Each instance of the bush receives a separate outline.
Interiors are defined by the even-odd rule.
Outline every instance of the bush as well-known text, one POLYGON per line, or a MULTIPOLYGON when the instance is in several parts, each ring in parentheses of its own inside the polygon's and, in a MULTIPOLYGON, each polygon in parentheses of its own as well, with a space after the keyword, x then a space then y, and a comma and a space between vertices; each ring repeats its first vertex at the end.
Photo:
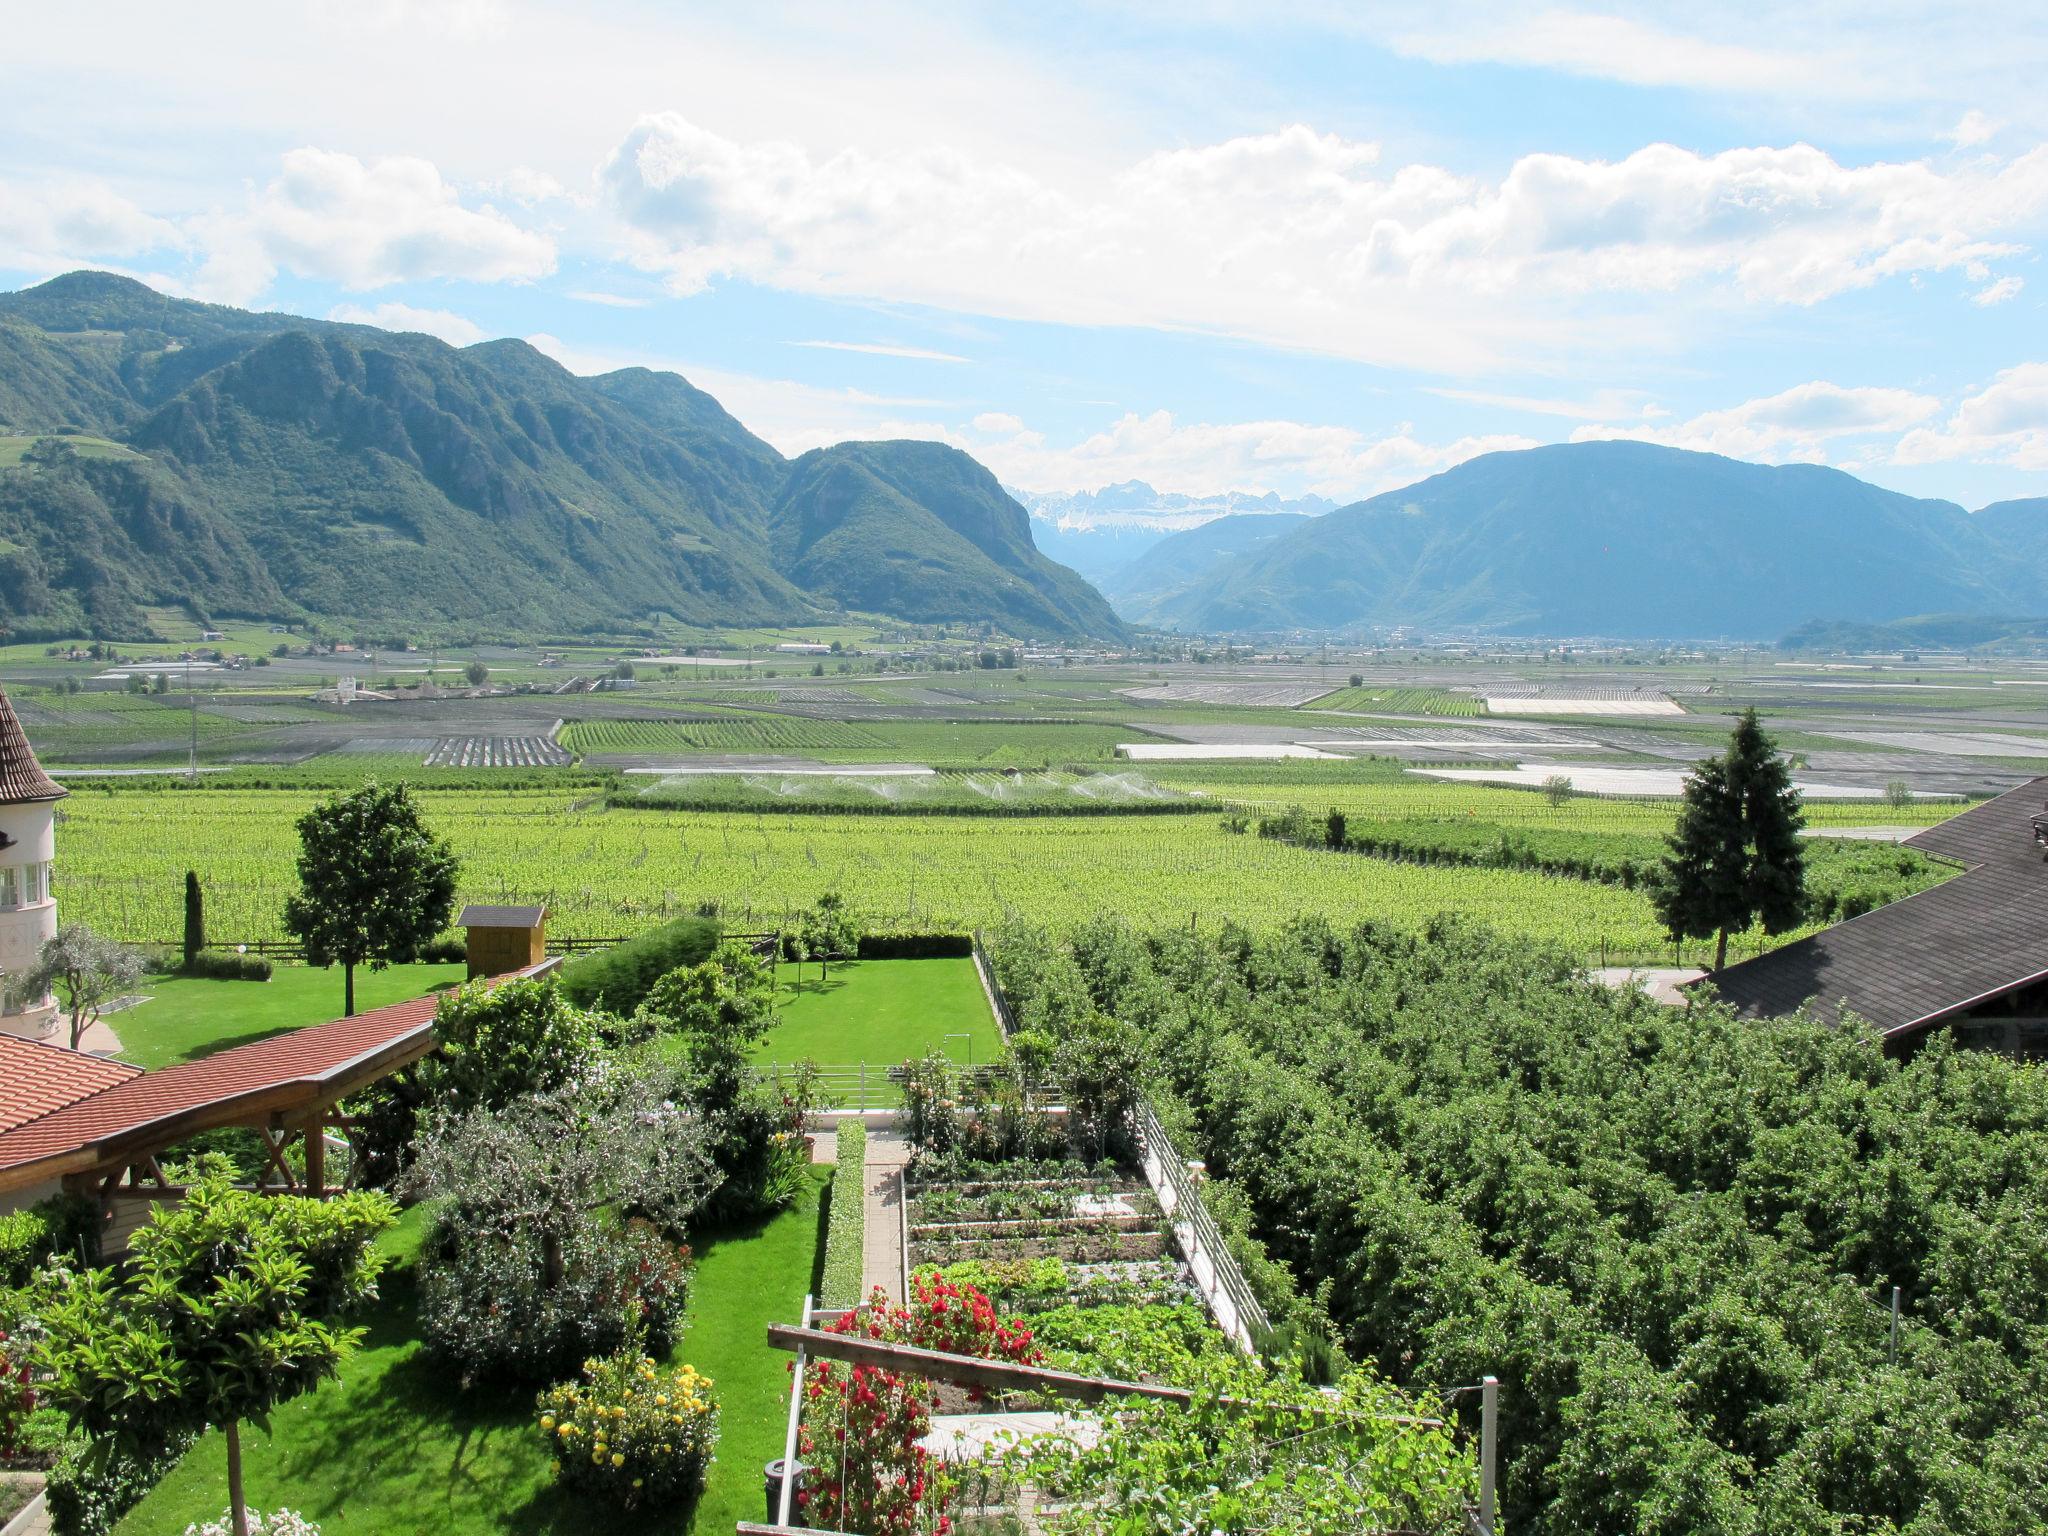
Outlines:
POLYGON ((222 950, 201 950, 178 962, 178 974, 194 978, 261 982, 271 980, 273 973, 273 963, 261 955, 222 950))
POLYGON ((855 956, 859 959, 917 959, 967 957, 973 953, 972 936, 965 934, 928 933, 924 934, 864 934, 858 941, 855 956))
POLYGON ((661 1367, 636 1349, 584 1361, 582 1383, 566 1382, 545 1390, 538 1398, 540 1431, 556 1454, 557 1479, 570 1488, 601 1495, 623 1508, 670 1505, 694 1497, 712 1458, 720 1427, 712 1381, 689 1366, 661 1367))
POLYGON ((100 1223, 94 1202, 81 1196, 57 1195, 21 1210, 0 1216, 0 1289, 18 1289, 24 1285, 53 1253, 88 1266, 98 1261, 100 1223))
POLYGON ((59 1536, 105 1536, 180 1460, 191 1443, 191 1436, 178 1436, 167 1446, 147 1454, 131 1454, 103 1444, 97 1446, 82 1437, 68 1441, 46 1477, 45 1488, 52 1524, 59 1536))
MULTIPOLYGON (((252 1510, 247 1512, 247 1523, 250 1536, 321 1536, 320 1527, 290 1509, 282 1509, 270 1514, 252 1510)), ((233 1536, 232 1512, 224 1512, 221 1520, 186 1526, 185 1536, 233 1536)))
POLYGON ((702 963, 716 950, 721 933, 717 921, 705 918, 684 918, 563 967, 560 980, 564 994, 580 1008, 601 1008, 623 1016, 634 1013, 659 979, 677 969, 702 963))
POLYGON ((862 1296, 864 1268, 865 1127, 859 1119, 851 1118, 841 1121, 837 1131, 834 1178, 831 1186, 825 1256, 820 1298, 824 1307, 850 1307, 858 1304, 862 1296))
POLYGON ((36 1410, 37 1400, 29 1340, 13 1338, 5 1329, 0 1329, 0 1462, 10 1461, 20 1454, 27 1420, 36 1410))
POLYGON ((414 960, 419 963, 436 964, 459 963, 467 962, 467 939, 464 934, 451 932, 440 935, 419 946, 414 952, 414 960))

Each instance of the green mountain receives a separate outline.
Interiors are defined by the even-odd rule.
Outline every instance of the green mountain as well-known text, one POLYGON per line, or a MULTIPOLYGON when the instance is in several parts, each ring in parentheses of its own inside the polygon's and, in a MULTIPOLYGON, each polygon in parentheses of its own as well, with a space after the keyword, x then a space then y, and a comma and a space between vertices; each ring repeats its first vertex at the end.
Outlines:
POLYGON ((1160 623, 1170 617, 1178 600, 1210 574, 1265 547, 1313 520, 1309 514, 1289 512, 1231 514, 1167 537, 1100 581, 1101 590, 1121 616, 1134 623, 1160 623))
POLYGON ((1348 630, 1397 625, 1532 634, 1631 637, 1777 637, 1815 618, 1878 622, 1926 613, 2006 614, 2048 612, 2048 562, 2021 558, 1985 525, 1953 503, 1904 497, 1821 465, 1764 466, 1642 443, 1597 441, 1486 455, 1414 485, 1318 517, 1243 558, 1226 560, 1155 611, 1158 621, 1186 630, 1348 630))
POLYGON ((108 274, 76 273, 0 299, 0 467, 0 586, 0 620, 21 633, 137 633, 143 604, 189 602, 209 613, 284 618, 311 616, 404 628, 457 624, 531 633, 620 632, 664 614, 703 625, 815 623, 850 605, 914 621, 989 622, 1022 637, 1114 636, 1121 625, 1092 588, 1031 550, 1024 514, 968 456, 935 444, 857 444, 789 462, 680 377, 637 369, 582 379, 519 340, 456 348, 429 337, 186 302, 108 274), (866 476, 861 495, 815 468, 820 459, 866 476), (54 433, 73 433, 74 453, 28 448, 54 433))
POLYGON ((1973 521, 1988 534, 2021 556, 2039 562, 2044 559, 2044 546, 2048 546, 2048 497, 2033 497, 2003 501, 1987 505, 1973 514, 1973 521))
POLYGON ((2007 648, 2035 650, 2048 639, 2048 618, 2015 618, 1994 616, 1937 614, 1903 618, 1885 625, 1837 620, 1816 620, 1801 626, 1778 641, 1781 650, 1840 653, 1907 651, 1919 649, 1998 651, 2007 648))

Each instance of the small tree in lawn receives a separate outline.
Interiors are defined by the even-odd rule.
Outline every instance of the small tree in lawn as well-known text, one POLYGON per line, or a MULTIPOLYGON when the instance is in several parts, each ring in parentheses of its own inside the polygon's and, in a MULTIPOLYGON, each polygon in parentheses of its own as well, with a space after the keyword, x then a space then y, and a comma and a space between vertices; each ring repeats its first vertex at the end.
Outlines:
POLYGON ((186 965, 191 966, 206 945, 203 894, 196 871, 188 870, 185 877, 184 907, 183 954, 186 965))
POLYGON ((296 824, 302 844, 298 862, 301 891, 286 902, 283 926, 304 945, 310 964, 344 966, 346 1014, 354 1014, 353 970, 361 963, 379 970, 394 960, 404 960, 446 928, 453 912, 458 862, 449 844, 428 832, 403 785, 381 786, 373 782, 350 794, 336 796, 302 816, 296 824))
POLYGON ((135 985, 146 971, 141 953, 100 935, 83 923, 67 924, 42 945, 34 962, 25 970, 7 979, 5 990, 10 1007, 22 1008, 54 992, 59 992, 68 1015, 70 1048, 77 1050, 87 1029, 98 1019, 105 1005, 135 985))
POLYGON ((820 960, 822 981, 828 974, 829 958, 835 954, 843 956, 857 949, 860 929, 852 911, 838 891, 829 891, 820 896, 815 908, 805 917, 803 931, 811 957, 820 960))
POLYGON ((36 1316, 45 1332, 39 1355, 48 1374, 48 1399, 107 1452, 153 1454, 176 1435, 218 1425, 225 1438, 230 1513, 236 1536, 250 1531, 242 1478, 240 1430, 244 1421, 267 1431, 270 1411, 332 1377, 361 1330, 337 1328, 339 1319, 374 1295, 383 1260, 371 1240, 396 1218, 388 1198, 361 1190, 327 1201, 238 1191, 222 1183, 201 1183, 181 1205, 161 1207, 134 1238, 124 1270, 50 1271, 36 1292, 36 1316))
POLYGON ((1652 898, 1671 938, 1716 939, 1715 970, 1725 966, 1728 935, 1760 921, 1768 934, 1782 933, 1805 917, 1804 854, 1799 835, 1804 819, 1788 770, 1752 709, 1740 718, 1723 757, 1701 763, 1685 785, 1684 803, 1652 898))

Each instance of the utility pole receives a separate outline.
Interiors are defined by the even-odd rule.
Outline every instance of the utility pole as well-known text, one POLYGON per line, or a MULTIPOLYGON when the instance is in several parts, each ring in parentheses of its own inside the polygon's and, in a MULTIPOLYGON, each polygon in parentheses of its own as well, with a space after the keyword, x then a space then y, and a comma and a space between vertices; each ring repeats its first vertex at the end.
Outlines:
POLYGON ((196 693, 193 688, 190 651, 185 656, 185 679, 187 687, 190 719, 190 743, 188 757, 188 781, 195 785, 197 781, 197 716, 196 693))

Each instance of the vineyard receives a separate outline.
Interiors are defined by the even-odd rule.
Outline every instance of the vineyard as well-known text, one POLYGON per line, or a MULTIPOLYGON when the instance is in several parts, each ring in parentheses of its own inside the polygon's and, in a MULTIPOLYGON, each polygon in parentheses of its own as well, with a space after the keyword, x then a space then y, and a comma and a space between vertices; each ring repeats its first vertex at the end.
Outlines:
MULTIPOLYGON (((1656 961, 1671 954, 1645 895, 1620 887, 1517 870, 1455 868, 1346 857, 1229 831, 1211 816, 906 817, 730 814, 610 808, 599 793, 422 789, 418 795, 434 828, 450 837, 463 860, 464 901, 546 903, 557 935, 629 933, 709 902, 742 926, 780 919, 833 887, 850 895, 873 926, 903 930, 990 927, 1014 913, 1061 925, 1110 909, 1142 922, 1214 928, 1229 919, 1263 929, 1308 912, 1341 924, 1374 919, 1414 929, 1452 911, 1518 935, 1566 945, 1589 961, 1656 961)), ((182 871, 196 869, 206 890, 209 929, 225 941, 281 938, 279 914, 294 879, 294 820, 315 798, 305 790, 165 789, 147 792, 83 791, 67 800, 59 866, 63 912, 125 939, 164 941, 179 933, 182 871)), ((1740 938, 1734 952, 1748 954, 1757 940, 1740 938)))
POLYGON ((577 721, 563 728, 562 745, 582 755, 678 758, 696 754, 797 754, 835 762, 897 761, 935 765, 1049 766, 1072 761, 1109 761, 1116 743, 1132 736, 1130 728, 1065 721, 1011 721, 881 720, 849 722, 763 714, 726 719, 577 721))
POLYGON ((1422 714, 1452 717, 1475 717, 1486 713, 1484 702, 1475 696, 1440 689, 1367 686, 1342 688, 1315 698, 1306 706, 1314 709, 1373 714, 1422 714))
POLYGON ((1156 784, 1138 773, 938 773, 911 775, 762 773, 742 774, 693 774, 664 778, 618 797, 615 804, 713 811, 856 814, 964 814, 1009 815, 1100 814, 1106 811, 1205 813, 1217 809, 1213 800, 1156 784))

